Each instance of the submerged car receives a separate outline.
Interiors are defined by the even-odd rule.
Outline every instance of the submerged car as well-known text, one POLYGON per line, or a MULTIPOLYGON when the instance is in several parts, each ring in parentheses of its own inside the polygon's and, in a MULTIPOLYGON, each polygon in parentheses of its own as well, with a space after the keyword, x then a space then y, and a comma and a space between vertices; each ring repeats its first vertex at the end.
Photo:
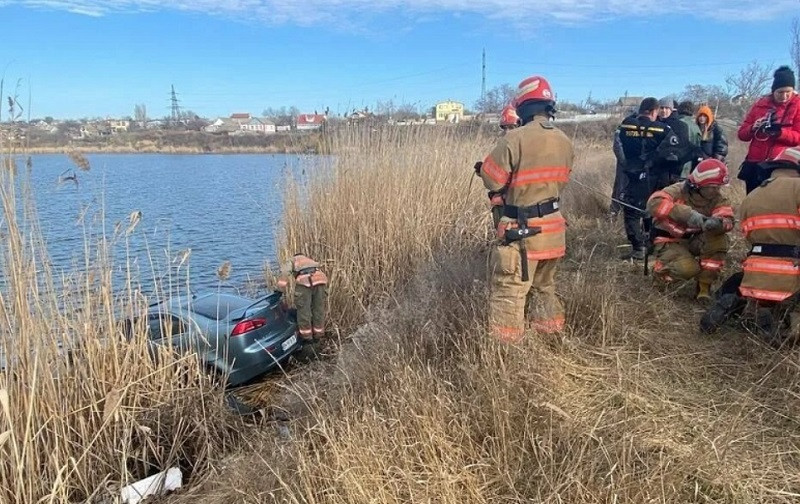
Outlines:
POLYGON ((128 322, 127 330, 131 332, 136 324, 145 324, 145 332, 149 342, 155 350, 159 346, 168 347, 182 353, 194 352, 198 355, 202 366, 209 372, 223 378, 228 386, 236 386, 249 381, 277 367, 300 347, 296 332, 296 319, 283 305, 281 292, 273 292, 256 300, 232 294, 215 292, 184 297, 175 297, 149 306, 145 320, 135 319, 128 322))

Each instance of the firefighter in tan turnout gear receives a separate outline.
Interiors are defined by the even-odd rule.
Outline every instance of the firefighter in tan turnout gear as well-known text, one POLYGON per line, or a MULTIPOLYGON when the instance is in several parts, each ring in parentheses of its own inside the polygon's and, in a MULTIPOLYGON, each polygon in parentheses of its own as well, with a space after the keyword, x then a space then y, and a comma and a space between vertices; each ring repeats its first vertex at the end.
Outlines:
MULTIPOLYGON (((493 224, 493 228, 496 229, 502 216, 504 201, 504 189, 500 191, 489 191, 488 196, 490 201, 493 224)), ((518 127, 520 122, 516 109, 511 103, 502 110, 500 121, 500 128, 505 133, 518 127)), ((480 169, 480 163, 476 166, 480 169)))
POLYGON ((549 122, 556 112, 552 89, 544 78, 535 75, 520 82, 514 105, 522 125, 504 135, 480 166, 479 173, 487 190, 506 194, 503 215, 497 227, 498 243, 493 247, 490 260, 490 299, 489 316, 490 332, 503 342, 519 342, 525 329, 526 305, 529 311, 527 315, 532 329, 547 333, 560 331, 564 325, 564 311, 555 293, 555 274, 559 259, 565 255, 565 221, 560 211, 560 194, 568 180, 573 162, 573 147, 568 137, 549 122))
MULTIPOLYGON (((307 343, 318 340, 324 335, 325 329, 327 286, 328 280, 326 275, 320 268, 320 264, 303 254, 295 254, 292 259, 290 269, 295 281, 294 290, 294 302, 297 313, 298 332, 302 342, 307 343)), ((278 282, 278 290, 285 292, 288 286, 288 276, 282 276, 278 282)))
POLYGON ((723 268, 728 248, 727 233, 733 229, 733 209, 727 198, 721 194, 721 189, 729 183, 729 171, 724 163, 715 159, 707 159, 698 164, 684 182, 676 183, 652 194, 647 203, 647 209, 653 220, 652 238, 656 259, 653 270, 656 277, 666 282, 697 279, 696 298, 702 300, 709 300, 711 287, 723 268))
POLYGON ((712 333, 737 314, 743 323, 749 325, 770 343, 781 344, 784 336, 798 337, 797 316, 794 312, 800 295, 800 148, 788 148, 769 161, 760 163, 758 167, 769 178, 749 193, 743 201, 740 209, 741 229, 750 246, 750 250, 742 265, 743 272, 734 274, 726 280, 715 295, 715 303, 705 312, 700 321, 700 329, 707 333, 712 333))
POLYGON ((766 337, 774 337, 780 322, 787 322, 786 312, 795 307, 800 290, 800 148, 788 148, 768 163, 762 163, 762 167, 771 174, 769 179, 747 195, 741 206, 740 213, 742 230, 751 247, 747 257, 743 263, 744 274, 739 289, 741 296, 747 298, 754 312, 757 329, 766 337))

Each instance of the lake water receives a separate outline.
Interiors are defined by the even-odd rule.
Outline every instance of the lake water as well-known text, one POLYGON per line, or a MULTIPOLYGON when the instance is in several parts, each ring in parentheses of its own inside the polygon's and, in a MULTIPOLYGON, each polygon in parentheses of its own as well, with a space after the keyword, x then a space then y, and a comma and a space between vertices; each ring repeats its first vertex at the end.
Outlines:
MULTIPOLYGON (((86 235, 100 236, 105 225, 105 236, 112 237, 116 223, 121 223, 121 233, 114 246, 115 276, 119 279, 125 278, 123 264, 129 260, 140 273, 143 285, 152 285, 153 278, 170 272, 185 280, 187 267, 194 291, 218 287, 216 271, 223 262, 230 261, 232 268, 228 284, 239 287, 250 281, 260 281, 265 263, 274 262, 276 239, 282 212, 282 192, 286 178, 313 164, 314 157, 290 155, 193 155, 112 154, 108 155, 86 155, 92 169, 81 172, 66 155, 37 155, 32 157, 31 183, 42 230, 55 271, 73 271, 84 263, 84 246, 86 235), (126 237, 130 214, 139 211, 142 216, 138 227, 126 237), (58 183, 59 176, 69 176, 74 171, 77 175, 78 185, 69 180, 58 183), (181 265, 181 253, 189 248, 191 252, 181 265)), ((25 171, 21 160, 20 173, 25 171)))

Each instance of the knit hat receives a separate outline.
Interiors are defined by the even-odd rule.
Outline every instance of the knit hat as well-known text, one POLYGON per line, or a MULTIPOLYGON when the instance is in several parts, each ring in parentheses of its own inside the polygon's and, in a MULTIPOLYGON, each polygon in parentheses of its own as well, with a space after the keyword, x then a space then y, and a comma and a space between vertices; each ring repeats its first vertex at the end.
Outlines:
POLYGON ((777 89, 784 87, 789 87, 796 88, 796 81, 794 73, 789 66, 780 66, 774 73, 774 78, 771 89, 773 93, 777 89))
POLYGON ((657 99, 653 97, 648 97, 643 99, 639 107, 639 114, 645 114, 654 110, 658 109, 659 103, 657 99))
POLYGON ((714 116, 713 112, 709 106, 704 104, 699 107, 696 114, 696 117, 705 116, 707 120, 705 124, 701 126, 702 130, 701 129, 702 139, 704 140, 708 140, 708 135, 711 130, 711 126, 714 120, 714 116))
POLYGON ((676 109, 675 102, 673 99, 668 97, 665 97, 658 101, 658 106, 661 107, 667 107, 672 109, 676 109))
POLYGON ((710 125, 714 120, 714 115, 712 109, 707 105, 701 105, 698 109, 696 115, 698 117, 702 115, 706 116, 707 121, 710 125))
POLYGON ((682 115, 690 115, 688 116, 694 115, 695 109, 694 103, 688 100, 679 103, 677 109, 678 113, 682 115))

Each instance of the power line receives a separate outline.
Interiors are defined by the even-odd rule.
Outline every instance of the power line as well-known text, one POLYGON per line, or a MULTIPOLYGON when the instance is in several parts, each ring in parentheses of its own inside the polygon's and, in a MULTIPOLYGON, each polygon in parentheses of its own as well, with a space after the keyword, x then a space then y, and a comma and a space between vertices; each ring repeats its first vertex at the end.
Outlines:
MULTIPOLYGON (((722 67, 736 65, 746 65, 752 62, 752 61, 743 61, 703 63, 667 64, 642 65, 638 64, 611 64, 607 63, 599 64, 554 63, 544 62, 537 62, 536 67, 554 67, 577 68, 621 68, 633 70, 640 69, 658 69, 665 68, 676 69, 706 67, 722 67)), ((530 65, 532 62, 519 59, 506 59, 501 57, 500 62, 510 64, 519 64, 530 65)))

